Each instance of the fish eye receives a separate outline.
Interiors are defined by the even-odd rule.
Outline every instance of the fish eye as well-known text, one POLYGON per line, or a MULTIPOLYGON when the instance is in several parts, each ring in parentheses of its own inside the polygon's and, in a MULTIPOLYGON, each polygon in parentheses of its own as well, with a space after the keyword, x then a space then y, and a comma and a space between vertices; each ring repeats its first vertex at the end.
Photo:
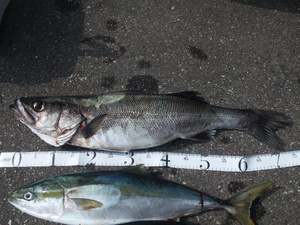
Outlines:
POLYGON ((33 103, 33 109, 37 112, 42 112, 45 108, 45 103, 44 103, 41 101, 37 101, 33 103))
POLYGON ((33 199, 33 194, 30 192, 26 192, 23 196, 25 200, 29 201, 33 199))

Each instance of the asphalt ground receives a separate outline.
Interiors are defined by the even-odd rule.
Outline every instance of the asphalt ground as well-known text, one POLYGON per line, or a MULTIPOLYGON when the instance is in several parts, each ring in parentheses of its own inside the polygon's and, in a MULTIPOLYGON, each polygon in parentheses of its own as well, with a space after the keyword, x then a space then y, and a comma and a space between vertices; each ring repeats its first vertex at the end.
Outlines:
MULTIPOLYGON (((278 133, 286 144, 286 151, 300 149, 300 8, 299 1, 277 1, 273 0, 259 1, 214 1, 210 0, 194 1, 118 1, 108 0, 100 1, 74 0, 38 1, 12 0, 3 18, 0 30, 0 152, 14 151, 57 150, 42 141, 16 119, 8 109, 8 105, 13 103, 16 98, 24 96, 77 95, 85 95, 128 90, 146 93, 167 93, 191 90, 200 92, 205 99, 216 105, 235 108, 256 108, 280 111, 292 116, 294 126, 278 133)), ((248 188, 272 180, 278 182, 255 202, 251 210, 255 224, 298 225, 300 220, 300 167, 289 168, 245 173, 231 173, 162 168, 152 170, 157 176, 201 190, 213 196, 225 199, 248 188)), ((48 225, 55 224, 26 215, 7 202, 8 193, 16 188, 43 178, 60 174, 93 170, 116 170, 120 168, 90 167, 50 167, 46 168, 0 168, 0 224, 48 225)), ((238 131, 223 131, 213 141, 206 143, 197 143, 184 140, 175 141, 164 147, 166 151, 211 154, 244 155, 275 153, 279 152, 238 131)), ((194 224, 219 225, 238 224, 226 211, 209 211, 186 219, 194 224)), ((71 147, 61 147, 63 151, 71 147)))

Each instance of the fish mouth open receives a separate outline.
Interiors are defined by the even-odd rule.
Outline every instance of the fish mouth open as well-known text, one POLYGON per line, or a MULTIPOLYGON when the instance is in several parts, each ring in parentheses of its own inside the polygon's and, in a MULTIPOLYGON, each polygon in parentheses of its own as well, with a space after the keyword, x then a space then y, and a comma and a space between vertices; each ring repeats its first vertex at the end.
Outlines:
POLYGON ((29 112, 34 110, 32 110, 22 103, 20 99, 17 99, 15 102, 15 104, 10 105, 9 108, 12 112, 13 111, 17 118, 23 123, 29 125, 34 124, 36 120, 36 116, 31 112, 29 112))

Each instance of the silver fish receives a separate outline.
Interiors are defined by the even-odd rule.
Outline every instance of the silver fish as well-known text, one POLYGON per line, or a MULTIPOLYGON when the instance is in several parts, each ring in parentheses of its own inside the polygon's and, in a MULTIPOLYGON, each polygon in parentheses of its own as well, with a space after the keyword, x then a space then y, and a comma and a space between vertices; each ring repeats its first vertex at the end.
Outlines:
POLYGON ((269 182, 246 191, 227 200, 221 200, 208 195, 200 191, 178 184, 168 181, 155 178, 147 174, 144 168, 140 167, 133 167, 126 170, 120 171, 82 173, 65 175, 58 176, 45 179, 16 190, 10 194, 8 201, 17 208, 33 216, 50 221, 60 223, 73 225, 78 224, 84 225, 102 224, 100 225, 118 224, 139 221, 150 221, 175 220, 181 217, 195 214, 201 211, 217 209, 224 209, 230 213, 243 225, 254 225, 249 214, 249 209, 253 200, 265 190, 273 184, 273 182, 269 182))
POLYGON ((187 223, 186 221, 186 223, 171 221, 172 220, 168 221, 141 221, 129 223, 125 223, 121 225, 192 225, 191 223, 187 223))
POLYGON ((125 151, 159 146, 178 138, 200 141, 205 141, 213 139, 217 130, 226 129, 232 129, 242 131, 252 135, 259 140, 279 150, 285 148, 282 140, 276 135, 276 131, 292 125, 291 118, 282 113, 272 111, 245 109, 236 109, 224 108, 210 105, 207 101, 198 96, 198 92, 183 92, 174 94, 156 95, 147 95, 127 93, 112 93, 86 97, 30 97, 17 99, 10 107, 20 121, 30 128, 37 135, 50 145, 57 146, 67 144, 95 149, 125 151))

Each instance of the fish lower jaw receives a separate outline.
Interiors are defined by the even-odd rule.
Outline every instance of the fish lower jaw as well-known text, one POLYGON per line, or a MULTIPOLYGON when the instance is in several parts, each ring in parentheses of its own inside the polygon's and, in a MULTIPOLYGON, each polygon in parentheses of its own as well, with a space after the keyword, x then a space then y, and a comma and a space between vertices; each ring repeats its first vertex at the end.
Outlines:
POLYGON ((26 125, 31 125, 35 123, 35 119, 33 115, 30 113, 28 111, 23 105, 19 99, 16 103, 15 107, 11 109, 19 120, 26 125))
POLYGON ((32 131, 34 133, 44 141, 48 144, 52 146, 58 147, 66 143, 68 141, 64 142, 58 142, 57 139, 49 135, 45 134, 42 133, 33 128, 29 127, 32 131))
POLYGON ((16 199, 12 198, 9 197, 8 200, 8 202, 14 206, 15 207, 21 210, 23 210, 21 206, 19 205, 22 204, 23 206, 22 202, 17 201, 16 199))
POLYGON ((52 146, 58 147, 63 145, 70 141, 76 133, 77 130, 80 124, 76 126, 74 127, 76 128, 66 128, 63 130, 54 130, 46 131, 50 134, 44 133, 43 133, 35 127, 27 124, 25 124, 26 126, 30 128, 32 132, 42 139, 43 141, 52 146))
POLYGON ((32 207, 32 204, 26 204, 31 202, 26 202, 21 200, 15 199, 8 199, 9 203, 11 204, 18 209, 23 212, 34 217, 53 222, 58 222, 60 221, 60 217, 62 216, 64 212, 61 207, 52 208, 55 210, 50 210, 49 208, 42 210, 42 205, 41 207, 38 205, 34 207, 32 207))

